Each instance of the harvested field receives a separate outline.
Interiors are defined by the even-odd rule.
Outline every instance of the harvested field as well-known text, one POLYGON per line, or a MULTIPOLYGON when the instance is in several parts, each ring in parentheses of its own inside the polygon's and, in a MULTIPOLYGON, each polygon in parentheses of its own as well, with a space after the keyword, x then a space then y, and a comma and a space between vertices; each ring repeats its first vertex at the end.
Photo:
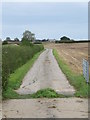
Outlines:
POLYGON ((83 59, 89 60, 88 59, 88 43, 65 43, 59 44, 50 43, 43 45, 47 48, 53 48, 54 49, 55 48, 58 52, 60 56, 64 61, 65 59, 65 61, 71 68, 73 72, 77 73, 82 74, 82 63, 83 59))

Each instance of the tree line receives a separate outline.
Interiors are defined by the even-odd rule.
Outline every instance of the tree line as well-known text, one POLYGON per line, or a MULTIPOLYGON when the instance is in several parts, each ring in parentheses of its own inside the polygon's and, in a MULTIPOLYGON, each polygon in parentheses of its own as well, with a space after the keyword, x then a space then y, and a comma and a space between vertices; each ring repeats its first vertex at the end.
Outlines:
POLYGON ((35 39, 35 34, 28 30, 26 30, 23 34, 23 36, 21 40, 21 41, 17 38, 16 38, 13 40, 12 41, 10 37, 5 37, 7 38, 3 41, 3 45, 6 44, 8 44, 8 42, 21 42, 21 44, 26 45, 32 44, 30 43, 33 42, 36 38, 35 39))

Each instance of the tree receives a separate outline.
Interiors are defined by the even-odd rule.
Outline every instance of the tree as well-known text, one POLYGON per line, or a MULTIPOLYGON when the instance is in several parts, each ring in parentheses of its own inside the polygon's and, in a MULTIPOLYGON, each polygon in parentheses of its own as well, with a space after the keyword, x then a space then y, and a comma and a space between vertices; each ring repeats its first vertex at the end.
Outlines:
POLYGON ((6 41, 10 41, 11 40, 10 37, 6 37, 6 41))
POLYGON ((35 34, 31 32, 28 30, 26 30, 23 34, 23 38, 28 40, 31 41, 35 40, 35 34))
POLYGON ((62 43, 73 43, 75 41, 65 36, 62 37, 61 37, 59 42, 62 43))
POLYGON ((65 36, 64 36, 60 38, 62 42, 63 41, 70 41, 70 38, 69 38, 65 36))

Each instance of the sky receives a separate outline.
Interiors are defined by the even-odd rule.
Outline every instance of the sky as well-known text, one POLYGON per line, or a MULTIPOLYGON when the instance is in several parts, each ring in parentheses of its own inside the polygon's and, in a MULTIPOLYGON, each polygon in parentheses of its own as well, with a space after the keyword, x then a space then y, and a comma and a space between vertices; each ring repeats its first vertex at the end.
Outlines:
POLYGON ((88 39, 88 3, 78 2, 56 2, 34 2, 12 2, 3 2, 2 5, 2 39, 6 39, 4 38, 9 37, 12 39, 16 38, 17 36, 20 40, 22 37, 22 35, 25 30, 29 30, 34 33, 37 39, 59 39, 63 36, 66 36, 76 40, 88 39))

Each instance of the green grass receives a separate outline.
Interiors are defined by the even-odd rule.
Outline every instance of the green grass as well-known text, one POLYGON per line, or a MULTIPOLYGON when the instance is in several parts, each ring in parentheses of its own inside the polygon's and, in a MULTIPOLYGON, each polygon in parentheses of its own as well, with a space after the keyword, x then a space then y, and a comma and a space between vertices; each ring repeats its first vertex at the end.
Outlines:
POLYGON ((14 98, 19 97, 17 93, 16 94, 14 90, 20 87, 21 84, 24 77, 28 71, 32 66, 36 60, 39 56, 41 52, 38 53, 30 60, 25 64, 19 68, 13 73, 11 74, 8 80, 8 84, 6 89, 7 90, 3 91, 3 97, 6 98, 14 98))
POLYGON ((80 75, 73 72, 72 71, 70 68, 70 66, 68 66, 62 58, 61 59, 57 51, 54 49, 53 52, 54 55, 58 63, 58 64, 62 71, 66 76, 69 81, 69 82, 73 87, 74 85, 74 87, 76 90, 75 96, 78 97, 86 97, 84 98, 88 97, 89 93, 88 95, 88 89, 90 89, 90 85, 87 85, 87 84, 83 76, 84 75, 80 75))

